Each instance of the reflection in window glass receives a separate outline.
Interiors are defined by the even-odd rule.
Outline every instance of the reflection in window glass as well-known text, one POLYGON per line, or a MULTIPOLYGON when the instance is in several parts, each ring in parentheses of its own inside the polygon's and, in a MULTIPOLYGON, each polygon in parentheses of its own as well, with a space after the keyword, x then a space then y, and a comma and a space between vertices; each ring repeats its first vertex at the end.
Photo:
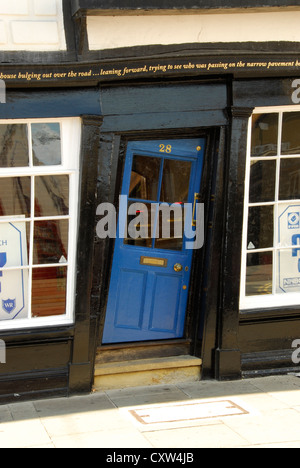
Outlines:
POLYGON ((252 131, 251 152, 251 156, 261 157, 262 156, 273 156, 277 154, 278 142, 278 113, 272 114, 257 114, 253 115, 252 122, 252 131))
POLYGON ((183 244, 184 222, 184 210, 182 205, 179 203, 177 204, 173 204, 172 207, 168 206, 161 205, 159 211, 159 216, 158 218, 159 222, 157 226, 158 230, 155 242, 155 248, 167 250, 174 250, 178 251, 182 250, 183 244))
POLYGON ((250 203, 269 202, 275 200, 275 193, 276 171, 276 161, 251 161, 250 188, 250 194, 249 199, 250 203))
POLYGON ((51 176, 43 176, 35 178, 35 216, 42 217, 68 215, 69 213, 69 175, 53 175, 51 176))
POLYGON ((59 123, 40 123, 31 125, 32 137, 33 162, 34 166, 41 166, 60 165, 62 161, 61 160, 61 146, 60 127, 59 123))
POLYGON ((256 249, 260 249, 273 247, 274 225, 273 221, 274 205, 267 206, 257 206, 249 208, 248 227, 248 233, 247 246, 248 250, 256 249))
POLYGON ((0 216, 25 216, 26 218, 30 217, 31 205, 31 177, 9 177, 7 178, 2 178, 0 185, 0 216))
POLYGON ((183 203, 188 201, 189 185, 190 182, 191 166, 192 163, 187 161, 179 161, 167 159, 164 162, 163 172, 163 176, 160 201, 170 203, 183 203))
POLYGON ((58 221, 50 220, 35 222, 34 229, 34 264, 66 263, 68 258, 68 230, 69 224, 68 220, 60 220, 58 221))
POLYGON ((127 223, 128 237, 125 237, 124 244, 151 248, 152 244, 152 235, 154 228, 153 224, 155 221, 155 208, 156 204, 144 203, 130 202, 128 205, 128 216, 127 223), (154 209, 154 213, 152 215, 152 208, 154 209))
POLYGON ((158 183, 159 181, 160 165, 161 163, 159 158, 140 156, 134 156, 133 161, 130 185, 129 194, 129 198, 132 198, 146 200, 150 200, 154 201, 157 200, 158 183))
POLYGON ((252 253, 247 255, 246 285, 246 296, 265 295, 272 294, 272 286, 273 254, 272 252, 252 253))
POLYGON ((300 154, 300 112, 291 112, 289 113, 284 113, 283 115, 282 134, 282 138, 281 151, 283 155, 296 154, 300 154))
POLYGON ((300 197, 300 158, 287 158, 289 159, 282 158, 280 162, 280 175, 279 198, 280 200, 284 200, 299 199, 300 197))
POLYGON ((45 317, 61 315, 65 315, 66 311, 66 299, 67 277, 67 267, 50 268, 46 267, 47 268, 39 268, 33 269, 32 286, 32 317, 45 317))
POLYGON ((25 167, 29 167, 29 151, 28 147, 27 124, 0 124, 0 167, 4 168, 25 167))

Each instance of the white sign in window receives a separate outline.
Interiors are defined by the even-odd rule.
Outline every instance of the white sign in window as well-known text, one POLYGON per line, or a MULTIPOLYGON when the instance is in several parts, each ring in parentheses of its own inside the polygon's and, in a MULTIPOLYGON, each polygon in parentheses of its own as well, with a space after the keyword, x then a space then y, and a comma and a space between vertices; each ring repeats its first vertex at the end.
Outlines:
POLYGON ((241 285, 241 294, 240 305, 241 309, 270 307, 299 304, 300 300, 300 108, 295 106, 277 109, 256 109, 249 122, 249 132, 246 175, 241 285))
POLYGON ((25 293, 28 291, 28 269, 24 269, 28 264, 27 240, 26 225, 25 221, 21 222, 6 222, 0 224, 0 321, 4 320, 20 318, 27 318, 28 314, 28 294, 25 293))
POLYGON ((80 134, 81 124, 80 119, 59 119, 0 122, 0 328, 29 327, 73 322, 73 301, 74 295, 77 221, 80 134))

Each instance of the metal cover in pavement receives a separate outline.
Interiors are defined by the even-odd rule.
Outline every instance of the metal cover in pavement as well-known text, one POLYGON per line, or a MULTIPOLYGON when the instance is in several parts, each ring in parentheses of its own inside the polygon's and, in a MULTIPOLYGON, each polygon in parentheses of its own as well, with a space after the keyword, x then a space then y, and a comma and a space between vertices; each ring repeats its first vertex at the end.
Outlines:
POLYGON ((184 402, 169 404, 164 404, 157 406, 142 407, 129 410, 130 414, 142 425, 148 425, 180 422, 214 418, 239 415, 244 415, 249 414, 249 411, 243 408, 231 399, 221 399, 223 400, 199 401, 184 402))

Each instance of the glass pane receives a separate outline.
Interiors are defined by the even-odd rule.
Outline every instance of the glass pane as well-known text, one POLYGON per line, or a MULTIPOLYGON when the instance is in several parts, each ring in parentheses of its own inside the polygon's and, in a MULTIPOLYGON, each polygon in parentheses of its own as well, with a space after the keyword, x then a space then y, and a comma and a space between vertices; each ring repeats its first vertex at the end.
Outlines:
POLYGON ((272 294, 272 275, 273 265, 272 267, 273 260, 273 256, 272 252, 264 252, 262 253, 252 253, 247 255, 246 285, 246 296, 263 295, 272 294))
POLYGON ((281 200, 300 199, 300 158, 293 158, 283 159, 282 157, 280 164, 280 178, 279 195, 279 199, 281 200))
POLYGON ((157 200, 157 196, 159 176, 161 160, 159 158, 139 156, 134 156, 133 161, 129 193, 129 198, 141 199, 146 200, 157 200))
POLYGON ((278 207, 278 223, 277 227, 278 237, 278 247, 286 247, 294 245, 298 245, 300 236, 300 205, 288 202, 286 204, 280 203, 278 207))
POLYGON ((191 168, 192 162, 171 160, 166 159, 164 162, 163 176, 160 200, 163 202, 172 203, 183 203, 188 201, 189 186, 190 180, 191 168))
POLYGON ((19 319, 24 319, 28 318, 28 270, 18 269, 20 270, 10 270, 5 272, 4 271, 2 277, 0 273, 0 321, 19 319))
POLYGON ((252 118, 252 131, 251 152, 251 156, 272 156, 277 155, 278 141, 278 114, 255 114, 252 118))
POLYGON ((28 266, 30 237, 30 223, 22 222, 10 222, 0 223, 0 281, 5 272, 1 272, 1 268, 17 267, 28 266))
POLYGON ((61 148, 60 125, 59 123, 41 123, 37 124, 31 124, 32 135, 33 162, 34 166, 39 166, 60 165, 62 161, 61 156, 61 148))
POLYGON ((39 217, 67 215, 69 214, 69 175, 62 175, 54 176, 35 177, 35 216, 39 217))
POLYGON ((67 268, 63 267, 56 268, 43 268, 33 269, 32 286, 32 317, 44 317, 62 315, 66 314, 66 301, 67 279, 67 268))
POLYGON ((31 203, 31 177, 11 177, 9 178, 0 178, 0 216, 21 216, 30 217, 31 203))
POLYGON ((33 263, 37 264, 66 263, 68 258, 68 232, 69 224, 68 220, 53 221, 49 220, 47 221, 43 221, 35 222, 34 229, 34 252, 33 263))
POLYGON ((182 204, 179 203, 171 205, 161 206, 160 205, 157 230, 157 237, 155 241, 155 248, 161 249, 172 250, 182 250, 183 243, 184 223, 184 210, 182 204))
POLYGON ((249 207, 248 229, 247 250, 256 249, 268 248, 273 247, 273 237, 274 221, 273 217, 274 207, 272 206, 260 206, 256 207, 249 207))
POLYGON ((276 161, 254 161, 251 163, 250 186, 250 194, 249 199, 250 203, 254 203, 274 201, 275 199, 275 191, 276 169, 276 161))
POLYGON ((155 221, 155 212, 156 204, 130 202, 128 205, 127 230, 127 235, 125 235, 124 243, 127 245, 132 245, 144 247, 152 247, 152 233, 154 229, 153 225, 155 221))
POLYGON ((277 289, 277 293, 300 293, 300 245, 298 240, 298 247, 294 249, 290 249, 282 250, 278 252, 278 268, 277 289))
POLYGON ((290 113, 283 113, 282 140, 282 144, 281 151, 283 155, 290 154, 300 154, 300 112, 292 112, 290 113))
POLYGON ((27 124, 7 124, 9 125, 2 124, 0 127, 0 167, 4 168, 21 167, 29 167, 29 152, 28 147, 27 124))

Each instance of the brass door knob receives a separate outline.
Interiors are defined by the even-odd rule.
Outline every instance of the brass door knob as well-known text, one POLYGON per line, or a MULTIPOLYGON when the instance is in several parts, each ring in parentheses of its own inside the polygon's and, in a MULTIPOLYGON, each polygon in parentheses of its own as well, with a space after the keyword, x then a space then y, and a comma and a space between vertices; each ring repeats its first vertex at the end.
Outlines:
POLYGON ((183 270, 183 266, 179 263, 176 263, 174 266, 174 271, 177 272, 181 272, 183 270))

